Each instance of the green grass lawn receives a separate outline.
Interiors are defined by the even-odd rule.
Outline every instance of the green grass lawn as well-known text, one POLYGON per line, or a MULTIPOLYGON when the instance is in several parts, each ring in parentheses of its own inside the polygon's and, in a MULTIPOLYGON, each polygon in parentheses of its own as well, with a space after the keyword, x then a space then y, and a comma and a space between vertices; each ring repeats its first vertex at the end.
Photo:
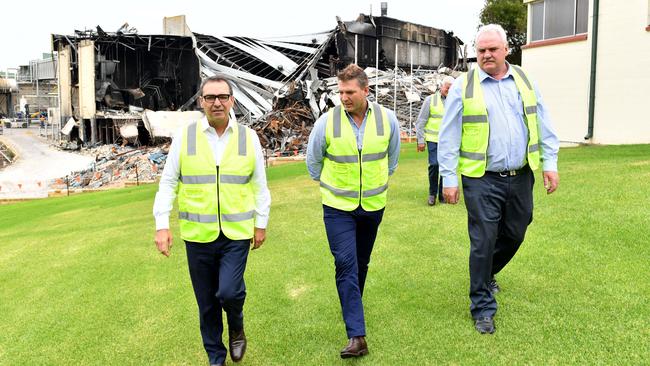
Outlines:
MULTIPOLYGON (((330 365, 335 364, 384 365, 489 364, 646 364, 650 362, 650 145, 570 148, 560 151, 560 189, 548 197, 536 176, 534 221, 518 254, 498 277, 502 290, 498 295, 497 333, 484 337, 475 332, 469 313, 468 242, 464 204, 427 207, 426 154, 416 154, 414 144, 405 144, 397 173, 391 179, 389 202, 374 250, 364 298, 370 354, 362 359, 342 361, 337 354, 347 341, 335 288, 333 260, 325 237, 318 188, 307 176, 303 163, 268 169, 273 202, 266 244, 250 254, 246 276, 248 296, 245 308, 248 351, 241 365, 330 365)), ((197 309, 188 275, 185 252, 175 218, 172 223, 176 239, 170 259, 158 254, 153 243, 154 224, 151 212, 156 185, 145 186, 0 206, 0 365, 152 364, 157 365, 204 365, 207 361, 199 334, 197 309)))

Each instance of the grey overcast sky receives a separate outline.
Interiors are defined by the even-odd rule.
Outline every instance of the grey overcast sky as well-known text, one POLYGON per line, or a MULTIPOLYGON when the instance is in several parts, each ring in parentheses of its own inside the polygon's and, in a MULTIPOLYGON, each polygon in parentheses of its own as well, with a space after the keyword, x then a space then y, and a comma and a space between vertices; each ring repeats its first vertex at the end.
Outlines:
MULTIPOLYGON (((376 15, 380 15, 380 1, 355 0, 299 1, 275 0, 215 0, 161 0, 155 1, 119 0, 97 1, 45 0, 17 1, 5 1, 0 7, 1 20, 0 43, 0 71, 26 64, 31 60, 39 58, 42 53, 51 51, 50 34, 73 34, 74 30, 93 29, 99 24, 105 31, 115 31, 126 21, 141 34, 161 34, 164 16, 186 15, 186 20, 191 31, 213 35, 236 35, 260 38, 314 33, 332 29, 336 26, 335 16, 340 16, 343 21, 353 20, 362 13, 376 15)), ((390 0, 388 4, 388 17, 451 31, 471 46, 479 21, 479 14, 485 0, 390 0)))

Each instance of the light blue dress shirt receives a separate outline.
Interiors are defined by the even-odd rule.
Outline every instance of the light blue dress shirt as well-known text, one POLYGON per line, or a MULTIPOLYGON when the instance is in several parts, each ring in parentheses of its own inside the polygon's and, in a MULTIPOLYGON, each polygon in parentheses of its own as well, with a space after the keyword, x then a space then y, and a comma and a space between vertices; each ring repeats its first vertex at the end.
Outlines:
MULTIPOLYGON (((328 113, 323 113, 316 122, 309 137, 306 160, 307 168, 309 173, 313 180, 319 181, 323 165, 323 159, 327 148, 325 132, 328 113)), ((390 131, 388 153, 388 161, 389 175, 392 175, 397 167, 400 147, 400 132, 398 120, 392 110, 386 109, 388 119, 390 127, 390 131)), ((357 146, 360 151, 363 146, 363 139, 368 113, 374 108, 372 103, 368 102, 368 109, 360 127, 355 124, 351 116, 346 112, 357 141, 357 146)))
MULTIPOLYGON (((508 70, 505 76, 500 80, 495 79, 477 67, 478 75, 486 103, 490 132, 487 151, 487 165, 486 170, 498 172, 518 169, 526 165, 526 154, 528 139, 528 131, 525 123, 522 100, 511 73, 512 69, 508 63, 508 70)), ((445 112, 439 133, 438 156, 439 165, 444 187, 458 187, 457 169, 461 140, 463 107, 462 98, 464 74, 453 83, 445 102, 445 112)), ((537 121, 539 128, 541 155, 544 171, 557 171, 557 159, 559 147, 559 141, 551 125, 550 118, 536 84, 533 82, 537 100, 537 121)))

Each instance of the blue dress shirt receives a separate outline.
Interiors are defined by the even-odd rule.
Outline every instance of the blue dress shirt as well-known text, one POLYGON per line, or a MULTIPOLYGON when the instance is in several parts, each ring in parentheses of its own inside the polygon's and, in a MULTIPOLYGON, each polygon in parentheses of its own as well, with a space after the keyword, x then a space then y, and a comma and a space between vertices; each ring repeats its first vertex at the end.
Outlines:
MULTIPOLYGON (((490 131, 487 152, 487 165, 486 170, 496 172, 519 169, 525 165, 527 161, 526 153, 528 141, 528 132, 525 122, 522 100, 511 73, 512 69, 508 63, 508 70, 505 76, 500 80, 495 79, 477 67, 480 84, 482 88, 487 109, 490 131)), ((464 74, 453 83, 445 102, 445 112, 439 132, 438 159, 444 187, 458 187, 457 169, 461 140, 463 107, 462 98, 464 74)), ((537 120, 539 131, 542 163, 544 171, 557 171, 557 158, 559 147, 559 141, 551 125, 550 118, 536 84, 533 82, 537 100, 537 120)))
MULTIPOLYGON (((309 137, 306 160, 307 168, 309 173, 313 180, 319 181, 323 165, 323 159, 327 148, 325 132, 328 113, 323 113, 316 122, 309 137)), ((392 175, 397 167, 400 147, 400 132, 398 120, 392 110, 386 109, 388 119, 390 127, 390 135, 388 151, 388 161, 389 175, 392 175)), ((368 107, 361 126, 357 127, 352 118, 347 111, 345 112, 349 120, 357 141, 357 146, 360 151, 363 146, 363 138, 368 114, 373 107, 373 103, 368 102, 368 107)))

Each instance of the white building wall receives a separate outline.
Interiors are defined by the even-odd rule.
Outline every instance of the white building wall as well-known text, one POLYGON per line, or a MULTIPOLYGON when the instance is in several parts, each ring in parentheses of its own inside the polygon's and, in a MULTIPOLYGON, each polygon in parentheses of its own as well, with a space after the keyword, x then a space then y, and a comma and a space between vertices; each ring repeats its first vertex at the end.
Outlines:
POLYGON ((78 48, 79 60, 78 59, 79 64, 78 68, 79 72, 79 105, 81 118, 87 119, 94 118, 96 112, 95 97, 95 55, 94 42, 90 40, 82 40, 79 44, 78 48))
POLYGON ((70 57, 71 56, 70 52, 71 50, 69 45, 64 46, 59 46, 58 52, 58 83, 60 115, 69 118, 72 114, 71 91, 70 57))
MULTIPOLYGON (((650 32, 645 30, 648 22, 649 0, 644 0, 600 0, 594 134, 591 142, 605 144, 650 143, 650 113, 639 112, 650 106, 650 93, 647 88, 650 83, 650 32)), ((554 126, 561 141, 583 142, 588 128, 588 102, 592 35, 593 1, 590 2, 587 40, 524 49, 522 55, 522 66, 529 71, 538 84, 546 104, 550 111, 554 126)))
POLYGON ((553 126, 561 141, 574 142, 584 142, 584 137, 587 133, 588 117, 589 69, 590 46, 587 40, 583 40, 564 44, 536 47, 524 50, 522 54, 522 65, 529 73, 537 84, 545 104, 549 112, 553 126))
POLYGON ((610 144, 650 143, 650 113, 646 112, 650 104, 650 32, 644 30, 648 24, 648 9, 650 5, 648 0, 627 0, 623 2, 615 0, 600 0, 596 93, 596 101, 593 143, 610 144))

